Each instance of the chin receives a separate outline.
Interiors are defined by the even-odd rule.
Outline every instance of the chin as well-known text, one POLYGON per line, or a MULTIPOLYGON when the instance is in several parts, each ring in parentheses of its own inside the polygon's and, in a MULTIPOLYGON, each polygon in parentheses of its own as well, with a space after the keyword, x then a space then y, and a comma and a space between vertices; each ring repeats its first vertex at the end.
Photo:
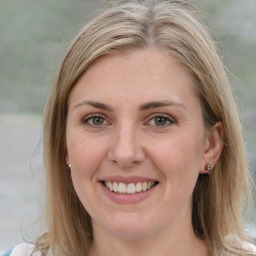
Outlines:
POLYGON ((149 224, 150 222, 145 221, 145 219, 140 216, 134 217, 136 216, 119 216, 118 218, 114 218, 108 223, 104 223, 107 230, 116 236, 119 236, 120 238, 129 239, 137 239, 142 238, 150 234, 150 228, 153 226, 149 224))
POLYGON ((132 226, 134 227, 128 226, 124 226, 122 227, 118 227, 114 229, 111 230, 114 235, 123 239, 130 240, 136 239, 137 240, 145 237, 149 235, 150 231, 145 228, 138 227, 132 226))

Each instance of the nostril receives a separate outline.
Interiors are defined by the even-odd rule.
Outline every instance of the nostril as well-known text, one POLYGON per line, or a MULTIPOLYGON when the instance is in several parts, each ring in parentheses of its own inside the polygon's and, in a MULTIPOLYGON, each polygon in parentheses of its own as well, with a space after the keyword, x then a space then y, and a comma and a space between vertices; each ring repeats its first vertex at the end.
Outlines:
POLYGON ((141 149, 127 150, 121 149, 123 150, 118 149, 114 148, 116 149, 111 149, 108 154, 108 158, 111 162, 124 168, 126 167, 130 167, 140 163, 145 159, 145 156, 141 149))
POLYGON ((144 160, 145 158, 144 150, 143 149, 136 138, 137 136, 136 132, 133 127, 131 127, 128 125, 125 126, 123 124, 119 131, 116 132, 118 133, 114 139, 113 138, 113 143, 109 149, 108 154, 108 159, 112 161, 112 163, 117 164, 122 167, 129 167, 138 164, 144 160))

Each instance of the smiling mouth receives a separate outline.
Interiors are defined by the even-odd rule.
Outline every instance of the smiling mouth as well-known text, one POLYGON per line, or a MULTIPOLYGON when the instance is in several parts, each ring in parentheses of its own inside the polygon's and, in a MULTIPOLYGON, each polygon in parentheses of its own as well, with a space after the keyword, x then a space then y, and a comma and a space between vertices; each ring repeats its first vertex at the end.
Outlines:
POLYGON ((111 191, 115 193, 124 194, 132 194, 144 192, 151 189, 159 183, 157 182, 142 182, 130 183, 126 184, 122 182, 105 181, 101 181, 104 186, 111 191))

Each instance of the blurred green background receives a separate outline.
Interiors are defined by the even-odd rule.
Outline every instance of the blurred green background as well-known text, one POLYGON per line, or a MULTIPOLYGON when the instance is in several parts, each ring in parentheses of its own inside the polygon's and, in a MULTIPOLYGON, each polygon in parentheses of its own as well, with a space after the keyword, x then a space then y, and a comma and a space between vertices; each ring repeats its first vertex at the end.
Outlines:
MULTIPOLYGON (((0 0, 0 119, 8 120, 26 115, 25 122, 29 125, 28 116, 41 115, 54 72, 66 49, 67 43, 89 17, 93 15, 107 4, 97 0, 86 1, 78 0, 0 0)), ((249 162, 252 172, 256 173, 256 52, 256 0, 250 0, 210 0, 190 0, 196 7, 206 25, 210 27, 215 40, 219 46, 219 51, 228 70, 228 73, 241 115, 248 150, 249 162)), ((256 221, 256 213, 254 209, 252 220, 256 221)), ((9 136, 6 130, 1 136, 9 136)), ((6 151, 3 143, 1 152, 6 151)), ((18 125, 13 121, 7 121, 14 125, 18 125)), ((4 152, 9 155, 14 152, 4 152)), ((2 156, 1 161, 6 161, 2 156)))
MULTIPOLYGON (((67 42, 79 29, 84 22, 98 10, 105 5, 103 1, 95 0, 88 1, 76 0, 0 0, 0 112, 7 113, 36 113, 41 114, 54 71, 64 53, 67 42)), ((205 22, 211 29, 217 42, 226 67, 230 71, 229 75, 240 108, 246 136, 249 142, 248 146, 251 156, 255 156, 256 131, 256 107, 255 103, 256 87, 256 0, 250 0, 216 0, 212 1, 198 0, 190 1, 201 9, 201 15, 205 22)), ((251 161, 256 165, 256 157, 251 157, 251 161)))

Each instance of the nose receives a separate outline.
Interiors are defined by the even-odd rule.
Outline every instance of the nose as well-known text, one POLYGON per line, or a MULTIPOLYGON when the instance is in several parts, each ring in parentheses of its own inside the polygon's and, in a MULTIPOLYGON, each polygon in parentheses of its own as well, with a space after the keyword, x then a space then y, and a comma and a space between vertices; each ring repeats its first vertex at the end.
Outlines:
POLYGON ((109 150, 108 154, 108 158, 109 160, 123 168, 128 168, 138 164, 142 162, 145 158, 145 153, 143 149, 142 145, 139 145, 138 136, 139 138, 138 133, 135 128, 130 127, 126 126, 127 127, 120 128, 118 131, 114 136, 113 143, 109 150))

